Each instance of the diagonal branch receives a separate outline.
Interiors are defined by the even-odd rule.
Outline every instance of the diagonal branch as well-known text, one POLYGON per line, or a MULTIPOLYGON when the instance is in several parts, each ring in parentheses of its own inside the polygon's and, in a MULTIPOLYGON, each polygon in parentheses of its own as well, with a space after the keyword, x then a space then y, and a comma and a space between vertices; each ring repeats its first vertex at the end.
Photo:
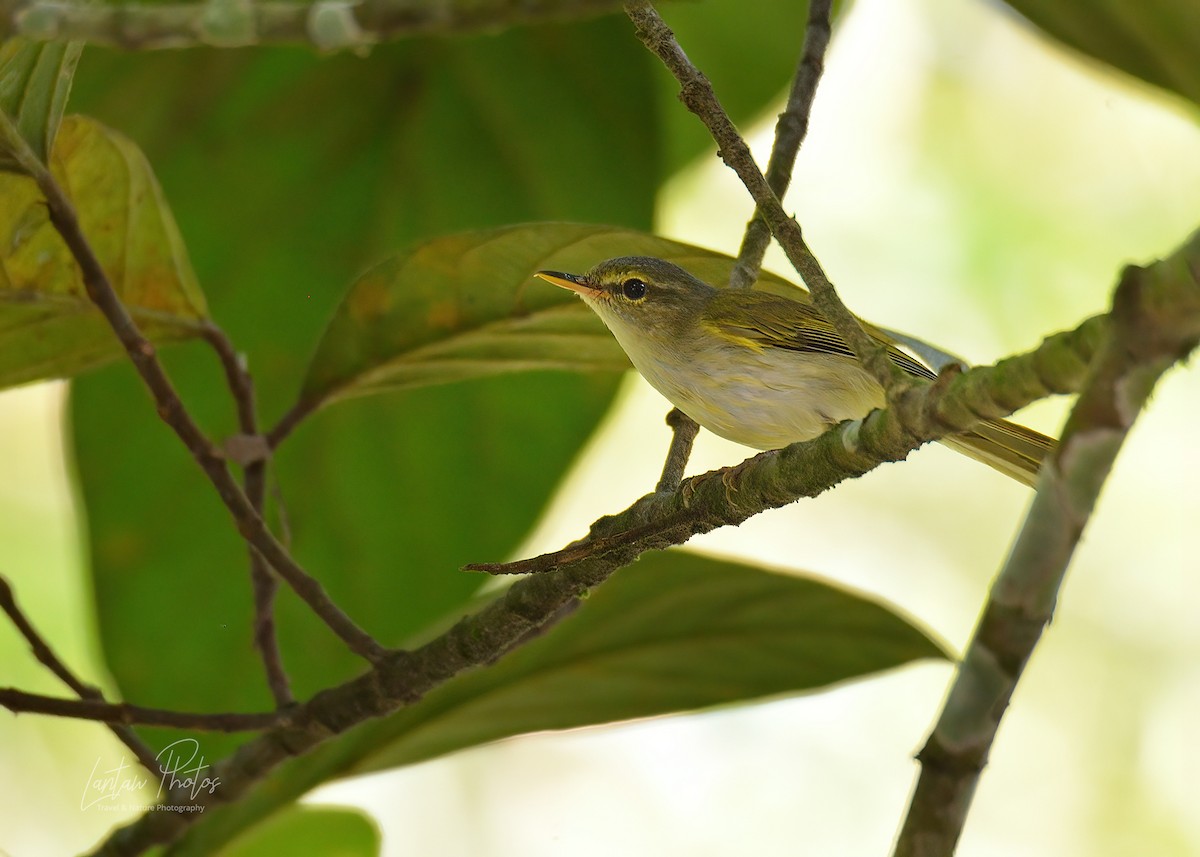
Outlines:
POLYGON ((1050 620, 1073 552, 1091 515, 1100 490, 1131 427, 1162 373, 1197 347, 1200 332, 1200 232, 1192 240, 1193 259, 1151 268, 1127 268, 1115 293, 1107 342, 1096 358, 1086 385, 1066 424, 1059 446, 1043 467, 1037 493, 1016 542, 992 589, 934 730, 918 756, 922 769, 894 853, 899 857, 932 857, 953 853, 1000 722, 1033 649, 1050 620), (1163 306, 1150 296, 1162 288, 1156 279, 1174 278, 1180 299, 1163 306))
POLYGON ((319 582, 302 569, 272 533, 231 474, 222 455, 188 413, 156 355, 156 348, 142 333, 122 303, 81 230, 73 208, 59 184, 31 150, 5 112, 0 112, 0 139, 44 194, 50 219, 79 265, 88 296, 106 318, 153 398, 160 418, 174 431, 199 464, 237 524, 238 531, 352 651, 369 660, 377 660, 385 649, 335 605, 319 582))
MULTIPOLYGON (((83 682, 62 662, 17 605, 12 587, 6 578, 0 575, 0 607, 10 619, 19 632, 29 644, 35 657, 83 700, 101 703, 105 702, 103 695, 99 689, 83 682)), ((158 772, 157 761, 154 751, 129 727, 120 723, 110 723, 110 729, 130 750, 144 767, 154 773, 158 772)))
MULTIPOLYGON (((811 112, 817 89, 824 67, 824 59, 831 37, 832 0, 810 0, 803 48, 785 109, 778 117, 773 144, 765 176, 768 185, 776 197, 782 200, 790 184, 795 161, 808 130, 811 112)), ((748 224, 730 282, 732 288, 747 288, 756 281, 771 233, 762 212, 757 210, 748 224)))
POLYGON ((755 163, 748 146, 722 107, 708 79, 694 66, 680 47, 672 32, 648 1, 626 3, 626 13, 635 26, 638 37, 659 58, 681 85, 680 100, 703 121, 718 146, 720 156, 737 174, 747 189, 774 236, 811 292, 814 305, 827 318, 864 366, 881 384, 892 400, 905 391, 910 383, 888 357, 886 348, 866 333, 857 319, 842 303, 833 286, 805 242, 799 224, 787 214, 755 163))

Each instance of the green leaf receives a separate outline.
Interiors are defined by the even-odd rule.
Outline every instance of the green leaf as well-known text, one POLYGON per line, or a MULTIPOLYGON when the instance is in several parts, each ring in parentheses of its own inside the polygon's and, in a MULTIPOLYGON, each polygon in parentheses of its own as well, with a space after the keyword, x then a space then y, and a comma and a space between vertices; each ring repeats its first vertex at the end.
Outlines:
MULTIPOLYGON (((554 216, 649 227, 659 175, 649 58, 619 18, 454 40, 428 39, 376 47, 368 57, 317 57, 307 50, 203 51, 126 55, 88 49, 72 95, 74 104, 126 129, 143 144, 172 201, 214 313, 254 372, 265 428, 293 403, 316 342, 353 277, 389 253, 437 233, 554 216), (580 174, 575 158, 583 153, 595 170, 580 174), (610 181, 619 169, 630 181, 610 181)), ((607 408, 619 378, 543 372, 485 379, 361 399, 312 416, 280 447, 272 470, 296 556, 350 615, 385 642, 395 645, 470 599, 482 581, 457 569, 478 556, 507 555, 518 545, 607 408)), ((71 415, 105 657, 123 693, 144 703, 214 710, 260 709, 271 704, 251 641, 251 602, 245 547, 193 460, 160 423, 129 366, 116 366, 74 384, 71 415)), ((286 588, 278 597, 279 633, 286 665, 301 698, 363 668, 286 588)), ((173 381, 199 422, 218 440, 238 430, 220 369, 199 342, 163 352, 173 381)), ((212 735, 203 742, 208 758, 220 757, 231 741, 212 735)))
MULTIPOLYGON (((149 337, 162 342, 197 335, 207 311, 172 216, 148 163, 132 142, 92 121, 72 116, 63 123, 51 161, 52 171, 76 207, 80 224, 120 298, 149 337)), ((66 245, 50 223, 43 198, 31 178, 3 172, 0 176, 0 388, 39 379, 72 375, 117 357, 122 351, 112 331, 87 296, 79 270, 66 245)))
POLYGON ((293 806, 240 837, 221 852, 221 857, 274 857, 278 855, 319 855, 323 857, 373 857, 381 852, 381 834, 372 819, 360 812, 349 809, 293 806))
MULTIPOLYGON (((67 101, 75 68, 83 48, 82 42, 52 43, 30 42, 20 38, 12 38, 0 45, 0 110, 9 116, 39 159, 45 162, 53 144, 67 101)), ((23 172, 14 160, 0 151, 0 170, 23 172)))
MULTIPOLYGON (((675 261, 711 283, 727 283, 734 260, 727 256, 630 229, 567 223, 536 223, 448 236, 429 241, 368 271, 352 285, 321 340, 304 385, 302 400, 310 404, 340 398, 505 373, 547 369, 582 371, 616 371, 629 367, 624 354, 591 311, 569 293, 532 278, 541 269, 583 272, 605 258, 624 255, 651 255, 675 261)), ((805 301, 807 294, 779 277, 765 273, 759 285, 805 301)))
POLYGON ((1098 3, 1093 0, 1006 0, 1009 4, 1047 34, 1074 49, 1154 85, 1180 95, 1200 105, 1200 3, 1193 0, 1141 0, 1137 2, 1110 0, 1098 3))
POLYGON ((572 616, 490 667, 465 674, 438 688, 412 707, 347 733, 303 758, 290 761, 244 796, 240 805, 214 808, 187 837, 188 846, 215 849, 228 837, 319 784, 335 778, 420 762, 461 749, 525 733, 606 723, 819 690, 920 659, 946 657, 944 648, 907 620, 875 601, 812 579, 676 551, 648 555, 618 573, 586 599, 572 616))
POLYGON ((923 658, 945 657, 945 651, 925 633, 883 605, 820 581, 678 551, 648 555, 601 587, 573 615, 543 637, 512 653, 491 669, 477 671, 433 693, 416 706, 370 729, 381 740, 346 773, 360 773, 408 764, 507 736, 633 719, 816 690, 923 658))

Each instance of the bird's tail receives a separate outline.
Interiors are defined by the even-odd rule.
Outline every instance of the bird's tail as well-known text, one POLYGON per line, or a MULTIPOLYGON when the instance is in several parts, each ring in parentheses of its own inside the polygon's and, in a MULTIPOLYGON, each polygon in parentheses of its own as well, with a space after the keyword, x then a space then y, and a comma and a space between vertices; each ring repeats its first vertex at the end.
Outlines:
POLYGON ((1038 432, 1015 423, 1003 420, 989 420, 976 425, 969 431, 941 438, 943 444, 1027 485, 1034 486, 1041 461, 1056 447, 1056 441, 1038 432))

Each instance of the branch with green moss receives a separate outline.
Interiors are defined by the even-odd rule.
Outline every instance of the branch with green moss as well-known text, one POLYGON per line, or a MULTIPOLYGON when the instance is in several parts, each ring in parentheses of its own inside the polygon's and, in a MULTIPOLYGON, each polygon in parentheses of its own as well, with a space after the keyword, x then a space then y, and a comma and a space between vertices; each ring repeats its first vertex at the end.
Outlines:
POLYGON ((676 545, 719 527, 739 524, 756 514, 807 497, 815 497, 843 481, 863 475, 883 463, 903 460, 914 449, 986 419, 1000 418, 1051 394, 1077 392, 1108 327, 1107 315, 1090 318, 1074 330, 1049 337, 1035 351, 1007 358, 990 367, 944 371, 937 382, 914 389, 901 400, 899 409, 874 410, 864 420, 843 422, 814 440, 759 454, 735 466, 686 479, 676 492, 646 495, 621 514, 600 519, 592 528, 588 538, 558 551, 515 562, 471 564, 466 569, 493 574, 541 574, 561 570, 584 560, 632 550, 635 554, 676 545))
POLYGON ((368 49, 373 44, 414 36, 460 34, 504 26, 542 23, 591 16, 619 8, 618 0, 533 0, 527 3, 504 0, 321 0, 312 3, 244 0, 210 0, 206 2, 151 4, 132 2, 97 4, 63 2, 56 0, 7 0, 0 8, 0 37, 20 36, 33 41, 77 41, 129 50, 156 50, 206 46, 227 48, 277 44, 307 44, 324 51, 368 49))
POLYGON ((1200 236, 1198 232, 1179 255, 1149 268, 1126 268, 1115 294, 1103 348, 1093 362, 1088 379, 1067 422, 1059 445, 1041 469, 1037 494, 1014 546, 995 582, 933 732, 918 756, 922 768, 895 851, 896 857, 938 857, 954 853, 979 778, 1003 716, 1024 669, 1042 633, 1051 620, 1068 565, 1119 450, 1162 373, 1195 349, 1200 339, 1200 236))

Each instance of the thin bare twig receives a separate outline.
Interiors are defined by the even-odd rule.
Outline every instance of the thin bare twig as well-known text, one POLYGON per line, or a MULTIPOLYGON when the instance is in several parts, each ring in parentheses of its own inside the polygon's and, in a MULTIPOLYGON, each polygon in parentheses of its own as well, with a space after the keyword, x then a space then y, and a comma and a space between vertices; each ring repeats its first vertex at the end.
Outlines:
MULTIPOLYGON (((273 575, 261 554, 251 547, 249 555, 254 611, 253 641, 263 663, 269 687, 277 707, 283 708, 292 704, 295 700, 283 661, 276 631, 274 608, 278 587, 278 578, 273 575)), ((266 490, 266 462, 257 462, 246 467, 244 482, 247 497, 261 516, 264 509, 266 490)))
POLYGON ((214 323, 209 320, 202 329, 201 336, 218 357, 225 374, 227 383, 235 403, 239 426, 242 433, 252 435, 257 433, 256 401, 253 380, 246 367, 243 360, 224 331, 214 323))
MULTIPOLYGON (((269 448, 265 439, 259 438, 254 380, 225 332, 211 322, 204 329, 204 338, 216 352, 225 371, 226 380, 236 405, 240 430, 244 439, 255 439, 262 450, 244 462, 243 486, 248 500, 260 517, 264 516, 269 448)), ((271 571, 261 554, 252 548, 248 549, 254 608, 253 641, 262 661, 270 690, 278 708, 289 707, 294 701, 278 642, 274 618, 274 606, 279 580, 271 571)))
MULTIPOLYGON (((104 696, 99 689, 82 681, 65 665, 24 614, 16 602, 14 591, 6 578, 0 575, 0 606, 29 645, 35 657, 83 700, 104 702, 104 696)), ((129 726, 114 723, 109 726, 116 737, 124 743, 147 770, 158 774, 157 760, 154 752, 129 726)))
MULTIPOLYGON (((789 186, 796 157, 807 134, 812 107, 824 66, 824 59, 831 37, 832 0, 810 0, 802 53, 793 79, 785 109, 778 117, 773 144, 765 176, 768 185, 778 199, 782 200, 789 186)), ((731 274, 730 286, 736 288, 748 288, 756 281, 771 233, 763 214, 758 209, 748 223, 736 263, 731 274)))
POLYGON ((31 176, 45 197, 49 218, 79 265, 87 295, 106 318, 153 398, 160 418, 172 428, 199 464, 237 524, 238 532, 257 550, 311 608, 354 652, 369 660, 378 660, 386 649, 350 619, 330 598, 319 582, 302 569, 270 531, 228 469, 223 456, 190 416, 157 358, 155 346, 146 339, 118 297, 78 223, 73 206, 47 168, 36 157, 7 114, 0 112, 0 137, 18 163, 31 176))
POLYGON ((280 721, 281 715, 276 712, 242 714, 236 713, 205 714, 150 708, 123 703, 112 703, 95 699, 67 699, 24 692, 10 688, 0 688, 0 705, 15 713, 37 713, 74 719, 90 720, 113 724, 155 726, 201 731, 235 732, 258 731, 269 728, 280 721))
POLYGON ((709 81, 691 62, 680 47, 672 32, 648 1, 626 3, 626 13, 634 24, 639 39, 659 58, 681 85, 680 100, 703 121, 716 142, 722 160, 735 171, 747 189, 776 239, 811 292, 815 306, 831 323, 859 360, 887 392, 890 400, 903 394, 913 384, 888 357, 886 348, 866 333, 857 319, 842 303, 830 281, 806 244, 799 226, 785 211, 755 163, 749 148, 720 104, 709 81))
MULTIPOLYGON (((895 850, 896 857, 949 857, 957 844, 980 776, 1005 711, 1025 667, 1053 612, 1069 563, 1116 456, 1160 374, 1187 356, 1200 340, 1200 262, 1193 262, 1190 271, 1186 265, 1127 268, 1115 293, 1107 343, 1094 360, 1092 371, 1066 424, 1059 446, 1042 466, 1037 493, 1014 546, 993 585, 983 614, 971 639, 934 730, 918 756, 922 768, 895 850), (1178 277, 1184 300, 1165 307, 1145 298, 1156 285, 1150 280, 1163 277, 1178 277)), ((1200 251, 1200 232, 1192 240, 1192 247, 1200 251)))
POLYGON ((316 410, 319 403, 311 400, 301 399, 288 411, 280 419, 277 424, 268 431, 265 436, 270 449, 276 449, 282 441, 288 437, 302 421, 316 410))

